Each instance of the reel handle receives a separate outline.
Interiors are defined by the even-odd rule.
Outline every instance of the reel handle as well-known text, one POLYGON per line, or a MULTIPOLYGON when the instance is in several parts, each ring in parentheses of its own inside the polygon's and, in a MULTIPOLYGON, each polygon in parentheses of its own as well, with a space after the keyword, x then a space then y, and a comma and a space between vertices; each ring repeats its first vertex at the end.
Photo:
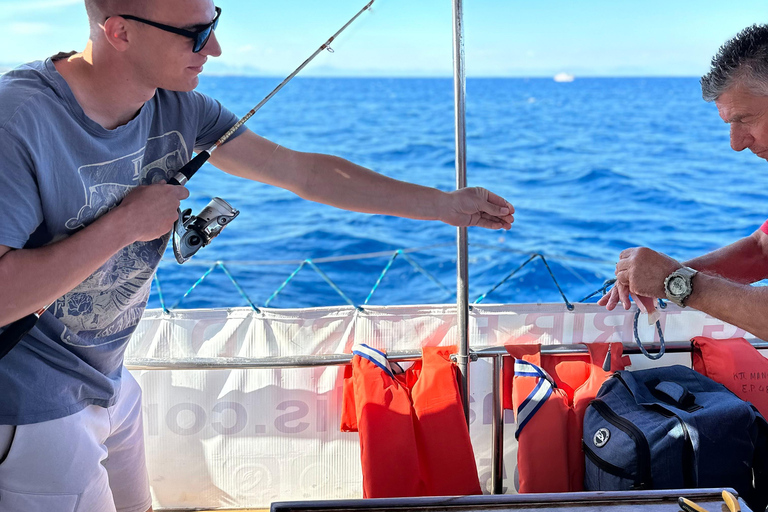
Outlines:
POLYGON ((179 170, 168 182, 168 184, 175 185, 185 185, 188 180, 195 174, 210 157, 211 153, 208 149, 199 153, 179 170))

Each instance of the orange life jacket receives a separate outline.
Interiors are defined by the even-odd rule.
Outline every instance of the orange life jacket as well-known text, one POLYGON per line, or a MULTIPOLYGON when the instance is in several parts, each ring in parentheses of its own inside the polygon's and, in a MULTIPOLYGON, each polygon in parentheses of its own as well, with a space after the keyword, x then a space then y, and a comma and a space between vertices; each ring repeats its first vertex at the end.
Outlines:
POLYGON ((588 354, 562 355, 541 355, 540 345, 509 345, 505 347, 513 358, 504 358, 504 407, 515 410, 516 421, 518 489, 520 493, 583 491, 584 469, 584 456, 582 448, 583 420, 587 405, 596 395, 603 382, 615 371, 624 369, 628 362, 622 355, 623 347, 621 343, 588 343, 588 354))
POLYGON ((768 359, 743 338, 722 339, 718 340, 702 336, 693 337, 693 352, 692 356, 693 368, 700 373, 723 385, 740 398, 753 404, 764 417, 768 418, 768 359))
POLYGON ((423 358, 404 372, 388 361, 385 354, 366 345, 354 345, 352 364, 345 369, 341 431, 359 431, 364 498, 482 494, 470 438, 458 385, 456 369, 449 356, 456 352, 455 347, 423 347, 423 358))

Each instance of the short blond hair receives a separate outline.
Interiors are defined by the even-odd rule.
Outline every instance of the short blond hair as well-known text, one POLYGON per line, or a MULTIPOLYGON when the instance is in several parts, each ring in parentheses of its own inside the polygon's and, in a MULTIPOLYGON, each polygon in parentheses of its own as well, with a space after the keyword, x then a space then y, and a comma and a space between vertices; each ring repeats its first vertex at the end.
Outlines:
POLYGON ((130 14, 139 15, 144 14, 148 2, 145 0, 85 0, 85 7, 91 26, 103 23, 107 17, 119 14, 130 14))

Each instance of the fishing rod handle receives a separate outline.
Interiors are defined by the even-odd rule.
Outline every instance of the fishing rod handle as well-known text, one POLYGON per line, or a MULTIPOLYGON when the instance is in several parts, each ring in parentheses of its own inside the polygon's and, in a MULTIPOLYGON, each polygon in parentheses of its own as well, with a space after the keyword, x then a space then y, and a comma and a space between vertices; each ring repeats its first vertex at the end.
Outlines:
POLYGON ((8 325, 4 331, 0 335, 0 360, 9 353, 18 343, 35 325, 40 316, 36 313, 32 313, 8 325))
POLYGON ((168 184, 175 185, 185 185, 190 178, 194 175, 211 156, 211 150, 206 150, 199 153, 179 170, 168 182, 168 184))

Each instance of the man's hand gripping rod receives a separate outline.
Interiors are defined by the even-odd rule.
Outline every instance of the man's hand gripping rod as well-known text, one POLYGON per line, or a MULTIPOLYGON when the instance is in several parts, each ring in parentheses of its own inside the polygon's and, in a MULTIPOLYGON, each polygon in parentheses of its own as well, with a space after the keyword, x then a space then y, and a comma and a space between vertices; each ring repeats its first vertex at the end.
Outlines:
MULTIPOLYGON (((370 9, 375 0, 370 0, 364 7, 284 80, 257 105, 243 117, 214 144, 209 148, 198 154, 186 164, 169 180, 168 184, 184 185, 210 157, 213 151, 224 142, 247 121, 268 101, 320 53, 325 50, 333 51, 330 45, 335 39, 339 35, 365 11, 370 9)), ((0 360, 34 327, 39 317, 48 309, 49 305, 10 324, 0 334, 0 360)))

